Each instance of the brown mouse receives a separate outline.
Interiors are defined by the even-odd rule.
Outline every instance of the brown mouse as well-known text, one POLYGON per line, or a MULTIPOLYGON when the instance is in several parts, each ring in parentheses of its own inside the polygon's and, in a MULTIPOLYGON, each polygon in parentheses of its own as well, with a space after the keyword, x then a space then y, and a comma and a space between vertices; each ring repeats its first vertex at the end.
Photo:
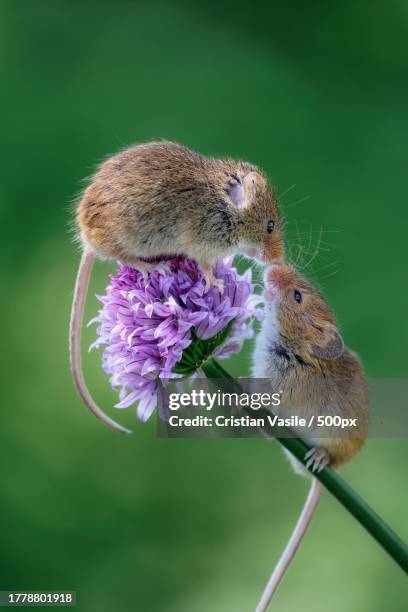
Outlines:
MULTIPOLYGON (((341 417, 351 423, 351 419, 356 419, 356 424, 340 430, 334 426, 325 428, 325 437, 319 437, 319 427, 314 427, 303 437, 313 448, 306 454, 307 464, 314 471, 319 471, 327 465, 337 468, 350 461, 363 446, 367 434, 369 393, 363 367, 357 355, 345 347, 332 311, 318 290, 291 266, 279 260, 265 271, 265 318, 257 338, 253 359, 253 377, 269 379, 273 388, 281 391, 282 402, 278 415, 293 414, 306 417, 308 423, 311 416, 325 415, 341 417)), ((320 497, 321 483, 314 477, 310 492, 297 525, 282 556, 273 573, 257 608, 257 612, 263 612, 267 607, 308 526, 320 497)), ((285 451, 296 472, 310 475, 303 465, 292 455, 285 451)))
POLYGON ((94 402, 84 382, 80 358, 80 338, 85 300, 90 274, 95 257, 116 259, 135 268, 148 270, 175 255, 180 255, 196 260, 205 277, 207 290, 211 284, 222 285, 213 275, 214 262, 226 256, 241 253, 265 262, 270 262, 281 256, 283 250, 282 235, 277 201, 271 186, 265 176, 254 166, 241 161, 211 159, 194 152, 179 144, 163 141, 133 146, 106 160, 93 176, 80 201, 77 212, 77 223, 83 251, 77 278, 71 316, 70 339, 71 368, 77 389, 89 409, 108 426, 123 432, 129 432, 106 416, 94 402))

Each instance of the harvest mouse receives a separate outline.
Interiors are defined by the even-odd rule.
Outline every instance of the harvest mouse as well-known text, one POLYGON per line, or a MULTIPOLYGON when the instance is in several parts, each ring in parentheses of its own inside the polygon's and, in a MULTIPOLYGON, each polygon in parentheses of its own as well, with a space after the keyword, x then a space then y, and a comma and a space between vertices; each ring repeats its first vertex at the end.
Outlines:
MULTIPOLYGON (((306 417, 306 423, 314 415, 326 415, 343 417, 349 423, 356 418, 356 424, 342 430, 331 427, 325 429, 325 437, 319 437, 317 427, 304 437, 313 448, 306 454, 307 464, 314 471, 319 471, 327 465, 336 468, 351 460, 362 447, 367 434, 369 393, 363 367, 357 355, 345 347, 334 317, 328 305, 317 289, 291 266, 278 260, 265 273, 265 297, 266 312, 261 331, 258 335, 253 358, 253 377, 269 379, 272 387, 281 391, 282 405, 279 414, 289 413, 306 417)), ((257 612, 263 612, 267 607, 308 526, 320 497, 321 483, 314 477, 310 491, 298 523, 284 552, 273 573, 257 608, 257 612)), ((302 464, 284 449, 296 472, 311 475, 302 464)))
POLYGON ((283 249, 282 236, 277 200, 267 178, 254 166, 241 161, 211 159, 194 152, 179 144, 162 141, 132 146, 102 163, 82 195, 77 211, 77 222, 83 253, 78 272, 71 315, 70 336, 71 367, 75 384, 87 407, 109 427, 124 432, 128 431, 106 416, 94 402, 86 386, 81 368, 80 339, 85 301, 90 274, 95 257, 115 259, 145 272, 155 266, 163 266, 165 261, 175 255, 180 255, 196 260, 206 280, 206 290, 214 283, 222 289, 220 281, 213 276, 213 264, 225 256, 241 253, 267 263, 281 256, 283 249))

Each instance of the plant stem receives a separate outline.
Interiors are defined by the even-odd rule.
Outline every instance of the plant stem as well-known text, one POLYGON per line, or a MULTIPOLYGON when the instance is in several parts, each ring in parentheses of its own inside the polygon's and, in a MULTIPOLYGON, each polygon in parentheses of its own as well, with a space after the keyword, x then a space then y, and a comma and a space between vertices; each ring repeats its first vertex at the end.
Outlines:
MULTIPOLYGON (((402 569, 408 572, 408 548, 397 535, 362 498, 330 467, 326 467, 321 472, 313 474, 361 524, 391 556, 402 569)), ((309 447, 302 439, 294 437, 274 437, 305 466, 304 458, 309 447)), ((232 382, 243 391, 238 382, 214 359, 210 359, 201 366, 206 376, 212 379, 226 379, 232 382)), ((266 410, 257 410, 257 417, 269 414, 266 410)), ((268 436, 268 422, 266 418, 264 432, 268 436)))

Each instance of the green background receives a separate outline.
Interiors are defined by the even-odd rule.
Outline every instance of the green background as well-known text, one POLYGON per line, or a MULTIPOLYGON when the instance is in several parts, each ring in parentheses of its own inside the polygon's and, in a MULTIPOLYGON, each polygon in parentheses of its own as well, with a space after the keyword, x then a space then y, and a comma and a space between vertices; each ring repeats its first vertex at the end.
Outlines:
MULTIPOLYGON (((73 389, 68 367, 67 336, 72 288, 80 254, 70 229, 73 199, 98 161, 131 143, 158 138, 175 139, 208 155, 241 157, 264 167, 280 193, 295 185, 281 200, 288 220, 288 241, 294 260, 302 244, 299 262, 317 280, 337 313, 346 342, 361 354, 370 377, 403 377, 407 375, 407 245, 408 11, 407 2, 241 2, 11 1, 0 3, 1 133, 0 225, 3 369, 0 448, 1 589, 78 590, 80 611, 244 612, 252 609, 295 521, 307 491, 307 483, 292 473, 277 444, 260 440, 157 440, 153 417, 147 425, 137 422, 133 408, 115 415, 136 432, 127 438, 109 431, 87 413, 73 389), (318 256, 308 265, 323 228, 322 241, 318 256)), ((306 538, 275 599, 276 611, 397 611, 407 609, 405 575, 327 492, 306 538)), ((406 440, 402 439, 372 440, 343 475, 401 536, 407 535, 406 440)), ((88 383, 102 406, 111 407, 116 398, 100 368, 99 352, 84 358, 88 383)), ((103 263, 96 266, 86 313, 89 320, 99 306, 92 294, 103 291, 111 265, 103 263)), ((250 346, 225 365, 236 375, 249 374, 250 346)), ((86 345, 94 338, 94 327, 85 334, 86 345)))

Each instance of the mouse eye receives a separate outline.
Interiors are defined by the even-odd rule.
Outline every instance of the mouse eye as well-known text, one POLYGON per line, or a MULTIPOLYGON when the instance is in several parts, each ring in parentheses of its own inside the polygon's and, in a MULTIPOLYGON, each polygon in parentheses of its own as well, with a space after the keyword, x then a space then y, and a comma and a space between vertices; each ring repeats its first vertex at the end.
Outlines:
POLYGON ((302 299, 302 294, 297 290, 295 290, 294 293, 294 298, 296 302, 301 303, 302 299))
POLYGON ((275 225, 275 224, 273 220, 269 220, 267 223, 267 231, 268 233, 272 233, 274 229, 275 225))

